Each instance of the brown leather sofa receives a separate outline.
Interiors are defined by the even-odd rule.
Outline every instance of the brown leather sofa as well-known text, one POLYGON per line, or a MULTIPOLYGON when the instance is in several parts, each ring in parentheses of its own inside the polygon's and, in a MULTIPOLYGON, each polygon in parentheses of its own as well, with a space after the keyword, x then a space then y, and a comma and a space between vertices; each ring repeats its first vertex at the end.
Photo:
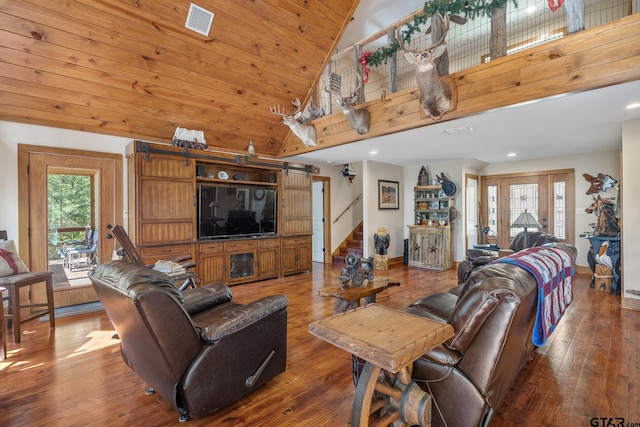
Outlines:
MULTIPOLYGON (((516 265, 504 263, 495 263, 476 268, 465 283, 449 290, 427 296, 412 303, 405 311, 434 320, 451 324, 454 328, 455 336, 441 345, 433 349, 414 362, 412 376, 417 384, 432 395, 432 423, 433 427, 448 426, 486 426, 509 392, 522 367, 532 356, 535 346, 532 339, 536 313, 538 288, 534 276, 526 270, 516 265)), ((559 248, 563 248, 575 262, 576 250, 572 245, 556 243, 559 248)))
MULTIPOLYGON (((544 232, 537 231, 527 233, 525 242, 525 232, 520 232, 515 236, 508 250, 500 250, 502 256, 517 252, 526 248, 541 246, 545 244, 559 242, 555 236, 544 232)), ((498 257, 494 252, 482 249, 467 249, 467 259, 461 262, 458 266, 458 283, 464 283, 467 279, 473 269, 492 261, 498 257)))
POLYGON ((231 290, 224 285, 214 284, 181 292, 172 284, 168 276, 150 269, 123 261, 110 261, 99 266, 90 274, 90 278, 121 341, 121 353, 125 363, 168 402, 171 407, 179 412, 181 421, 190 417, 198 418, 215 411, 241 398, 286 369, 287 320, 288 301, 284 295, 274 295, 243 305, 232 302, 231 290))

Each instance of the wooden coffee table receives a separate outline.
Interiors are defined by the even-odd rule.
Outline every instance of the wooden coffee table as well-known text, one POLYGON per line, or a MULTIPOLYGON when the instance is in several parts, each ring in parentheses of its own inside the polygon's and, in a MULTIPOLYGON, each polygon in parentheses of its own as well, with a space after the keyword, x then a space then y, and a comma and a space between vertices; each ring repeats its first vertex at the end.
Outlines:
POLYGON ((383 307, 376 304, 371 304, 315 322, 309 324, 309 333, 367 361, 357 384, 352 413, 352 426, 368 426, 370 421, 375 421, 384 426, 398 420, 409 425, 429 426, 431 422, 431 396, 411 380, 410 368, 415 360, 432 348, 442 343, 454 335, 453 327, 449 324, 437 322, 415 315, 383 307))
POLYGON ((334 306, 334 314, 342 313, 360 306, 360 301, 364 300, 365 305, 371 303, 375 303, 377 294, 391 287, 400 286, 400 281, 393 281, 386 277, 379 277, 358 287, 351 287, 333 286, 322 288, 319 292, 320 296, 336 298, 334 306))

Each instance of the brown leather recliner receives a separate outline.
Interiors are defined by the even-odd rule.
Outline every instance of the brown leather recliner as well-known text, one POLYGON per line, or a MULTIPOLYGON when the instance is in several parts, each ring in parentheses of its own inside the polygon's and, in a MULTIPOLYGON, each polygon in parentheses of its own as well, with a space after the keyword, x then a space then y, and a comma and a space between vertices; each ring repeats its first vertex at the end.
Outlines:
MULTIPOLYGON (((427 296, 411 304, 405 311, 434 320, 451 324, 454 328, 455 336, 441 345, 433 349, 413 363, 412 379, 432 396, 432 423, 433 427, 450 426, 486 426, 509 392, 522 367, 532 356, 535 346, 532 339, 537 307, 538 286, 533 275, 515 264, 495 263, 479 267, 473 271, 464 285, 427 296)), ((576 251, 573 246, 561 243, 555 243, 561 248, 575 261, 576 251)))
MULTIPOLYGON (((464 283, 474 269, 496 259, 496 255, 490 251, 479 249, 467 249, 467 259, 459 263, 458 268, 458 283, 464 283)), ((509 252, 513 253, 527 248, 541 246, 545 244, 558 242, 558 240, 554 235, 539 231, 526 233, 526 243, 525 240, 525 232, 520 232, 515 236, 510 246, 508 251, 504 250, 501 252, 509 252)))
POLYGON ((123 261, 111 261, 97 267, 90 278, 121 341, 121 353, 126 364, 181 414, 180 419, 198 418, 213 412, 241 398, 286 369, 287 320, 288 299, 282 295, 269 296, 245 305, 233 303, 230 288, 219 283, 180 292, 172 283, 168 276, 150 269, 123 261))

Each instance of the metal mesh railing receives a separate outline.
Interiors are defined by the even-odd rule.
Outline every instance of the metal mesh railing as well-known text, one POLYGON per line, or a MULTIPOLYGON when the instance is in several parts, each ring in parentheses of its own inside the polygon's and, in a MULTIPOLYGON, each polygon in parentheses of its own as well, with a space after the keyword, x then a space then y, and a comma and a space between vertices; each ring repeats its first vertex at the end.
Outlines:
MULTIPOLYGON (((507 2, 507 55, 562 37, 567 34, 566 14, 564 6, 554 12, 550 11, 547 0, 519 0, 517 8, 511 2, 507 2)), ((452 23, 446 38, 448 50, 450 73, 456 72, 473 67, 489 60, 489 48, 491 28, 489 17, 479 17, 462 25, 452 23)), ((629 15, 631 11, 631 0, 609 0, 595 1, 585 0, 584 29, 593 28, 629 15)), ((355 64, 358 59, 352 52, 344 55, 336 55, 330 64, 332 73, 340 76, 342 96, 345 96, 356 88, 355 64)), ((388 64, 369 68, 368 80, 364 86, 365 102, 381 98, 390 92, 388 64)), ((415 67, 404 59, 399 51, 396 55, 397 61, 397 91, 415 86, 415 67)), ((432 45, 431 35, 425 35, 427 24, 421 33, 414 36, 409 44, 404 47, 409 50, 423 50, 432 45)), ((363 51, 374 51, 383 46, 388 46, 386 35, 361 47, 363 51)), ((322 98, 324 81, 320 83, 317 97, 322 98)), ((338 106, 332 101, 331 110, 324 114, 339 111, 338 106)))

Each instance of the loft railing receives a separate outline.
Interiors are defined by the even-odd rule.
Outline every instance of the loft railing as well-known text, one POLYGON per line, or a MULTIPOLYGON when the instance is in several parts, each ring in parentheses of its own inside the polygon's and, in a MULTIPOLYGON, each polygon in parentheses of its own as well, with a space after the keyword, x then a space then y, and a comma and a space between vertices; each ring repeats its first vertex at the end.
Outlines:
MULTIPOLYGON (((322 107, 326 115, 340 110, 333 97, 324 90, 325 85, 335 90, 337 86, 344 95, 356 88, 357 73, 365 75, 361 61, 363 54, 368 51, 375 51, 383 47, 388 47, 393 43, 396 30, 412 20, 414 15, 423 12, 419 10, 334 55, 325 70, 317 88, 313 92, 313 103, 322 107)), ((516 8, 511 1, 507 2, 506 15, 506 53, 510 54, 565 36, 568 32, 566 7, 562 7, 554 12, 550 10, 548 0, 519 0, 516 8)), ((446 39, 449 58, 449 72, 454 73, 490 61, 489 53, 492 34, 490 17, 478 17, 462 25, 452 23, 446 39)), ((359 103, 382 99, 388 94, 416 86, 414 74, 414 66, 406 62, 402 55, 395 53, 386 63, 376 67, 368 66, 368 78, 359 97, 359 103)), ((593 28, 632 14, 632 0, 591 1, 584 0, 584 29, 593 28)), ((431 36, 424 33, 429 24, 426 24, 419 35, 414 35, 410 43, 404 47, 408 49, 422 50, 431 45, 431 36)))

